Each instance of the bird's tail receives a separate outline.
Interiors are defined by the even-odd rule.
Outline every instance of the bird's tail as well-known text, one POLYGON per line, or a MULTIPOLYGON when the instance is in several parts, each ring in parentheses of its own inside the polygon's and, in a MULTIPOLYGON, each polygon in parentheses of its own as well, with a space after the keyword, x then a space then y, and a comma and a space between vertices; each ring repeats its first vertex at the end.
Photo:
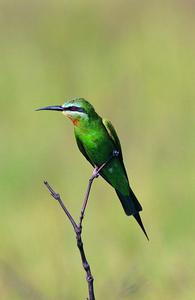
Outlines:
POLYGON ((149 238, 147 234, 141 219, 139 212, 137 212, 137 213, 133 215, 133 216, 137 222, 140 226, 145 235, 149 242, 149 238))
POLYGON ((143 210, 141 205, 137 199, 135 195, 131 189, 130 187, 129 195, 127 196, 122 195, 117 189, 116 192, 120 200, 122 205, 125 212, 128 216, 133 215, 135 219, 141 228, 145 235, 148 240, 149 240, 148 236, 145 229, 140 216, 139 211, 143 210))

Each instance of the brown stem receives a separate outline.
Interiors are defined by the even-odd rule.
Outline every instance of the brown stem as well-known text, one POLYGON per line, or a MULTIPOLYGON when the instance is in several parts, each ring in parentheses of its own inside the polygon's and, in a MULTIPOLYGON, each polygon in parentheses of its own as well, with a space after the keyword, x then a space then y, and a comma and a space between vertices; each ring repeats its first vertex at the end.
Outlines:
POLYGON ((94 179, 98 177, 99 173, 112 158, 118 156, 118 152, 113 152, 112 156, 104 163, 99 167, 95 167, 95 168, 89 180, 81 211, 78 226, 72 216, 68 210, 65 206, 61 198, 59 193, 56 193, 46 180, 44 183, 53 198, 58 201, 58 202, 62 208, 72 225, 75 233, 76 235, 77 245, 78 249, 79 249, 83 267, 86 273, 86 279, 88 283, 88 286, 89 300, 95 300, 94 288, 93 283, 94 279, 91 272, 90 266, 87 260, 84 249, 82 238, 82 223, 87 205, 91 189, 94 179))
POLYGON ((95 167, 91 177, 90 177, 87 188, 83 204, 80 215, 80 220, 78 226, 82 231, 82 223, 84 216, 84 215, 88 201, 90 192, 93 182, 95 178, 98 178, 99 174, 99 173, 103 167, 108 163, 106 162, 99 167, 95 167))
MULTIPOLYGON (((88 283, 89 300, 95 300, 95 297, 93 283, 94 280, 92 275, 91 273, 90 266, 87 260, 84 249, 82 238, 81 233, 82 235, 82 224, 81 226, 82 221, 77 225, 70 213, 65 206, 59 194, 54 191, 47 181, 44 181, 44 183, 47 188, 51 194, 51 195, 54 199, 58 201, 63 210, 70 221, 73 227, 74 231, 76 235, 77 244, 78 248, 79 249, 83 267, 86 273, 86 279, 88 283)), ((88 193, 86 197, 89 197, 89 194, 92 183, 95 177, 94 177, 92 181, 89 181, 88 190, 87 188, 88 193)))

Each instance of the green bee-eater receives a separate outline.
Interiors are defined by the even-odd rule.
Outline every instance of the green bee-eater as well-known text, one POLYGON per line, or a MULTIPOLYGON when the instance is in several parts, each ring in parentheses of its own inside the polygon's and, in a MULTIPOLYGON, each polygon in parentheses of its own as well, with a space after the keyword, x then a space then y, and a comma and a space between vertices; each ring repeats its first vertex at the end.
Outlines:
POLYGON ((92 165, 94 167, 100 166, 109 159, 114 151, 118 151, 119 155, 112 158, 99 173, 115 190, 122 205, 125 212, 128 216, 133 215, 136 220, 142 229, 147 238, 148 237, 140 217, 139 212, 142 208, 130 186, 126 170, 124 165, 120 141, 112 124, 109 120, 103 119, 98 115, 91 104, 83 98, 74 98, 64 103, 62 106, 49 106, 37 109, 38 110, 51 110, 60 111, 72 121, 77 144, 80 150, 85 157, 92 165))

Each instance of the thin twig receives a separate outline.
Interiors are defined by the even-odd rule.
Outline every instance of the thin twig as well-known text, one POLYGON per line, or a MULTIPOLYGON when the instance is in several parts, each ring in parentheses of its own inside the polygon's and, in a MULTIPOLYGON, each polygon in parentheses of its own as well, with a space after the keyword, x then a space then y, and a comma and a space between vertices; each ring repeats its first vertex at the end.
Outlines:
POLYGON ((60 197, 60 194, 56 193, 52 188, 47 181, 44 181, 44 183, 48 189, 51 194, 52 197, 59 202, 60 205, 66 214, 72 225, 75 231, 76 234, 77 229, 78 231, 77 225, 73 218, 65 206, 63 202, 60 197))
MULTIPOLYGON (((88 283, 89 300, 95 300, 94 290, 93 283, 94 280, 91 272, 89 264, 86 257, 82 240, 82 235, 81 237, 82 231, 82 221, 77 225, 70 213, 65 206, 59 194, 54 191, 47 181, 44 181, 44 183, 54 199, 58 201, 63 210, 70 221, 73 227, 74 231, 76 235, 77 245, 79 249, 83 267, 86 273, 86 279, 88 283)), ((91 180, 92 176, 89 181, 89 182, 85 199, 87 204, 87 201, 91 187, 92 183, 95 178, 95 177, 91 180)), ((85 212, 86 204, 85 206, 84 210, 85 212)), ((81 218, 80 216, 80 220, 82 220, 81 218)))
POLYGON ((53 198, 58 201, 63 210, 70 221, 73 227, 75 234, 76 234, 77 246, 79 249, 83 267, 86 273, 86 279, 88 283, 88 286, 89 300, 95 300, 94 287, 93 285, 94 279, 91 272, 90 266, 87 260, 84 249, 82 238, 82 224, 89 197, 89 196, 94 179, 98 178, 99 174, 100 171, 110 162, 113 157, 117 157, 120 153, 117 151, 113 151, 113 153, 109 159, 99 167, 95 167, 95 168, 89 180, 81 211, 78 226, 77 224, 68 210, 65 206, 61 198, 59 193, 56 193, 46 180, 44 183, 53 198))
POLYGON ((113 152, 111 156, 110 156, 106 162, 105 162, 99 167, 96 166, 93 171, 91 178, 89 180, 87 189, 84 200, 80 215, 80 220, 78 226, 81 230, 82 232, 82 223, 84 216, 85 211, 88 201, 91 188, 93 182, 95 178, 98 178, 100 172, 114 157, 118 157, 119 155, 119 151, 117 150, 113 150, 113 152))
POLYGON ((84 216, 84 215, 88 201, 91 188, 92 185, 95 178, 98 178, 99 174, 99 173, 103 167, 107 164, 107 162, 103 164, 99 167, 95 167, 91 177, 90 177, 87 188, 86 193, 83 204, 80 215, 80 220, 78 226, 82 231, 82 223, 84 216))

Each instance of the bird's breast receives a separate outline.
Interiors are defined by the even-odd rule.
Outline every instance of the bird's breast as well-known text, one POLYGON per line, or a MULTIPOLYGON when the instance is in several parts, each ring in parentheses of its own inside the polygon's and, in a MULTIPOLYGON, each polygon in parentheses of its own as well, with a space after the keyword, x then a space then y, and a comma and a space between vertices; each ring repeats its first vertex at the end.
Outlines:
POLYGON ((85 150, 90 158, 94 163, 94 164, 98 165, 103 163, 108 159, 112 152, 114 148, 113 142, 103 134, 100 133, 102 132, 89 132, 91 133, 85 135, 83 138, 83 143, 85 150))

